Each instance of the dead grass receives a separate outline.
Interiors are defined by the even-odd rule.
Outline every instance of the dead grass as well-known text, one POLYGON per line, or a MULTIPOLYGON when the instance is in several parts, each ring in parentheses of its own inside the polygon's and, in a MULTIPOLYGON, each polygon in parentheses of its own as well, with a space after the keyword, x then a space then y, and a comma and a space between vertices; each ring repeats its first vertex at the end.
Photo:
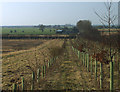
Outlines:
MULTIPOLYGON (((54 46, 58 46, 63 44, 63 41, 61 40, 60 39, 58 43, 58 40, 49 40, 47 41, 42 44, 31 48, 27 50, 15 52, 10 54, 11 53, 6 54, 2 61, 2 70, 3 78, 2 76, 3 87, 3 91, 4 89, 6 90, 10 90, 12 89, 12 85, 13 83, 17 83, 17 84, 21 85, 21 77, 23 76, 25 79, 27 83, 24 84, 30 86, 31 75, 32 73, 32 70, 35 71, 36 71, 38 67, 38 65, 40 66, 44 65, 44 58, 46 62, 51 58, 50 55, 48 47, 49 48, 50 48, 54 46), (27 66, 30 66, 31 68, 30 70, 27 66), (10 55, 12 56, 9 57, 5 57, 9 55, 10 55), (44 54, 44 55, 42 54, 43 52, 44 54), (19 54, 20 53, 22 54, 19 54)), ((26 89, 30 89, 29 87, 26 89)))
POLYGON ((62 47, 59 46, 51 48, 50 53, 52 57, 60 56, 64 51, 64 49, 62 47))
POLYGON ((3 54, 6 53, 18 51, 23 50, 27 50, 34 47, 44 43, 45 42, 47 41, 45 40, 38 39, 36 40, 31 39, 30 41, 30 39, 26 39, 22 40, 23 39, 19 40, 14 40, 16 39, 11 40, 7 39, 3 39, 2 42, 2 52, 3 54))

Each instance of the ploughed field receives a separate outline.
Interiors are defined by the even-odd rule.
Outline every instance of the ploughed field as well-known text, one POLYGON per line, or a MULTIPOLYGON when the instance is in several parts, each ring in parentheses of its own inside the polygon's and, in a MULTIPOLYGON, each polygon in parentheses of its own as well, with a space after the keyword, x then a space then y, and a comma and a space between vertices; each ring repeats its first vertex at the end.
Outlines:
POLYGON ((45 41, 46 43, 46 40, 42 40, 40 39, 36 40, 32 39, 34 40, 30 39, 26 39, 22 40, 16 39, 11 40, 7 39, 3 39, 2 42, 2 53, 3 55, 7 53, 12 52, 23 50, 27 50, 34 47, 44 43, 45 41))

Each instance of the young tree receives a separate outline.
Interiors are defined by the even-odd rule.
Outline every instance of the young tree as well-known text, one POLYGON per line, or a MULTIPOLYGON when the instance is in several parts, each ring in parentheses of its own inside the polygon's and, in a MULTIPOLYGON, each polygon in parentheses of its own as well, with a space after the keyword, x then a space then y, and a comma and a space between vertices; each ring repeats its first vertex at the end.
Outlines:
POLYGON ((110 1, 105 3, 104 2, 107 11, 105 15, 103 16, 102 16, 96 12, 94 13, 99 17, 99 21, 103 24, 104 28, 106 23, 107 24, 109 33, 109 36, 107 41, 109 41, 108 46, 109 44, 109 51, 110 65, 110 90, 113 90, 113 82, 114 84, 113 79, 113 74, 114 76, 113 67, 113 56, 116 54, 112 52, 112 45, 113 39, 111 37, 111 33, 112 29, 111 28, 113 24, 114 26, 114 21, 116 20, 117 16, 116 15, 112 15, 112 8, 113 4, 112 1, 110 1))
POLYGON ((39 25, 39 30, 42 30, 43 33, 45 27, 42 23, 41 26, 39 23, 38 27, 39 25))
POLYGON ((104 3, 106 8, 107 12, 104 16, 102 16, 95 11, 95 13, 99 18, 100 23, 101 22, 104 27, 105 27, 105 23, 106 24, 108 25, 109 37, 109 43, 110 49, 109 47, 110 51, 109 49, 109 54, 112 61, 112 57, 113 58, 111 45, 112 45, 111 33, 112 29, 111 28, 113 24, 114 26, 114 21, 116 20, 117 16, 116 15, 112 15, 112 4, 113 4, 111 0, 110 2, 108 2, 104 3))

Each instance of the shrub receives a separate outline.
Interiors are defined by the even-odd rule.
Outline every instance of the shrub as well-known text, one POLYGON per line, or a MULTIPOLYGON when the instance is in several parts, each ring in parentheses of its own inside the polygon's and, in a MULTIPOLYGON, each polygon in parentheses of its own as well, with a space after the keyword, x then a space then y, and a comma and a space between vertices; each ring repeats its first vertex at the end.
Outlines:
POLYGON ((51 47, 50 53, 52 57, 60 56, 64 51, 64 48, 57 46, 52 48, 51 47))

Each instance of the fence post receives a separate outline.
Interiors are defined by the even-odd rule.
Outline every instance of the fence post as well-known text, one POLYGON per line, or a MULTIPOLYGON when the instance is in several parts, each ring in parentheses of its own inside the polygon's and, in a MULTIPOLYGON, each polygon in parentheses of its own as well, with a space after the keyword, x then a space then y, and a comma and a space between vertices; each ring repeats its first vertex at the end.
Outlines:
POLYGON ((13 92, 16 92, 16 84, 14 82, 13 87, 13 92))
POLYGON ((97 60, 95 58, 95 78, 97 81, 97 60))
POLYGON ((34 84, 35 76, 34 72, 32 72, 32 81, 31 90, 35 89, 34 88, 34 84))
POLYGON ((85 52, 85 56, 84 60, 85 58, 84 62, 84 66, 86 66, 86 54, 85 52))
POLYGON ((52 65, 53 58, 51 59, 50 60, 51 63, 50 64, 52 65))
POLYGON ((87 54, 87 70, 89 73, 89 54, 87 54))
POLYGON ((44 66, 42 66, 42 78, 44 78, 44 66))
POLYGON ((78 58, 80 61, 80 51, 78 49, 78 58))
POLYGON ((22 77, 22 91, 24 91, 24 77, 22 77))
POLYGON ((88 58, 88 54, 86 52, 86 67, 87 69, 87 64, 88 58))
POLYGON ((117 59, 118 65, 117 69, 118 73, 118 88, 119 90, 120 82, 120 66, 119 57, 119 53, 117 53, 117 59))
POLYGON ((76 48, 76 54, 78 52, 76 48))
POLYGON ((46 65, 44 65, 44 76, 46 73, 46 65))
POLYGON ((73 47, 72 45, 72 49, 73 51, 73 47))
POLYGON ((17 90, 19 90, 19 83, 17 86, 17 90))
POLYGON ((35 74, 36 73, 32 72, 32 79, 34 82, 35 78, 35 74))
POLYGON ((37 82, 39 82, 40 76, 40 69, 38 69, 37 72, 37 82))
POLYGON ((50 62, 48 60, 48 69, 50 66, 50 62))
POLYGON ((113 62, 111 60, 110 65, 110 91, 114 90, 113 89, 113 83, 114 85, 113 80, 114 82, 113 77, 114 73, 113 70, 114 66, 113 68, 113 62))
POLYGON ((83 53, 81 51, 81 55, 80 60, 83 66, 83 53))
POLYGON ((92 59, 92 55, 91 57, 91 76, 93 73, 93 68, 92 59))
POLYGON ((85 66, 85 53, 83 51, 83 66, 85 66))
POLYGON ((103 87, 103 65, 104 64, 100 63, 100 89, 104 88, 103 87))

